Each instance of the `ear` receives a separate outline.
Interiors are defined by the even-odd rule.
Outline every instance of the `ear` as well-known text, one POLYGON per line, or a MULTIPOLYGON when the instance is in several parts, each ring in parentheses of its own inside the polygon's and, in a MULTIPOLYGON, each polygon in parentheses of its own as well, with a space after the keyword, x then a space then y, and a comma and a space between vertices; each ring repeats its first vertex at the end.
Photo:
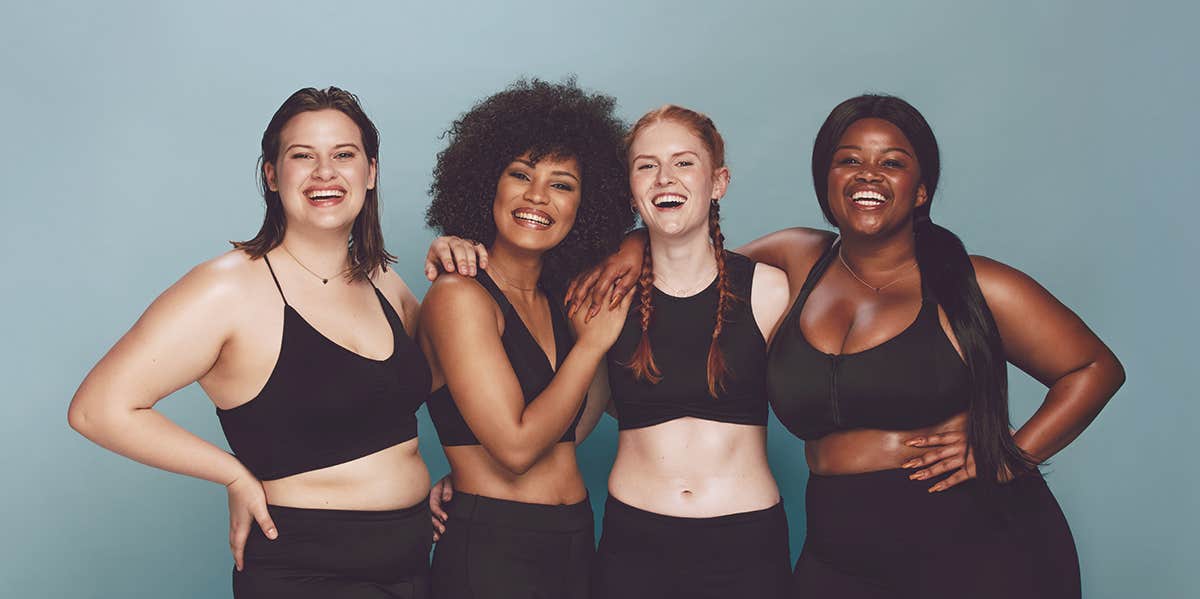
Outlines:
POLYGON ((928 202, 928 197, 926 188, 924 184, 921 184, 918 188, 916 193, 916 197, 915 206, 922 206, 928 202))
POLYGON ((726 193, 731 177, 728 167, 722 166, 715 171, 713 177, 713 195, 712 200, 720 200, 726 193))
POLYGON ((377 170, 377 159, 371 159, 369 169, 369 176, 367 186, 367 190, 373 190, 376 188, 377 170))
POLYGON ((278 192, 278 188, 276 179, 276 175, 273 163, 269 162, 264 162, 263 167, 263 172, 266 183, 269 190, 274 192, 278 192))

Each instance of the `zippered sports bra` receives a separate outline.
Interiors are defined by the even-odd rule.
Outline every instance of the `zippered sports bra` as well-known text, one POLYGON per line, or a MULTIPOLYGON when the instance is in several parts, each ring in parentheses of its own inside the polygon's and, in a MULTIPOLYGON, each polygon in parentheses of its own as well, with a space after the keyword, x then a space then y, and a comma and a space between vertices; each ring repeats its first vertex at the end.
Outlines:
POLYGON ((236 456, 259 480, 274 480, 351 461, 417 437, 415 412, 428 395, 432 375, 422 352, 405 331, 401 319, 377 287, 375 293, 392 331, 393 353, 384 360, 372 360, 344 348, 317 331, 288 303, 267 256, 263 257, 285 305, 280 351, 272 373, 255 399, 228 410, 216 409, 228 443, 236 456))
POLYGON ((898 335, 875 347, 849 354, 827 354, 816 349, 805 339, 799 324, 801 312, 810 294, 837 256, 839 242, 835 241, 812 268, 793 306, 778 329, 767 356, 767 388, 772 407, 780 421, 795 435, 806 440, 817 439, 835 431, 855 429, 908 430, 933 425, 967 409, 971 388, 968 370, 946 335, 938 317, 938 305, 922 282, 922 303, 916 319, 898 335))
MULTIPOLYGON (((486 273, 481 270, 475 279, 491 296, 501 309, 504 320, 504 330, 501 339, 507 357, 518 380, 527 406, 552 382, 556 371, 551 366, 546 355, 507 298, 486 273)), ((448 385, 443 385, 429 396, 428 409, 442 446, 480 445, 479 441, 466 422, 454 401, 448 385)), ((548 299, 555 342, 556 365, 561 366, 573 346, 573 340, 559 302, 552 295, 548 299)), ((559 442, 574 442, 576 427, 582 415, 584 406, 582 404, 576 417, 559 442)))

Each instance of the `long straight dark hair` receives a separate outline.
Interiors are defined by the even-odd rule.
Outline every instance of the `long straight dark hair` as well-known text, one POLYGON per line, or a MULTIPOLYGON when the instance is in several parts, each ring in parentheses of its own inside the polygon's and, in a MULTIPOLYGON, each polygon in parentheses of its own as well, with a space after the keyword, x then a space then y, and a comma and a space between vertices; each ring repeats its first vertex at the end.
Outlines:
POLYGON ((385 250, 379 216, 378 178, 379 132, 362 108, 357 97, 349 92, 333 86, 324 89, 308 88, 300 89, 287 98, 273 116, 262 136, 260 157, 257 164, 260 187, 266 206, 266 211, 261 228, 255 237, 247 241, 231 242, 235 248, 244 251, 256 260, 282 243, 286 227, 286 219, 279 193, 269 188, 263 169, 266 161, 276 162, 279 157, 281 131, 290 119, 301 113, 329 109, 336 110, 348 116, 359 128, 367 159, 376 165, 376 189, 366 190, 364 204, 352 226, 348 249, 351 265, 346 275, 348 279, 360 281, 368 279, 374 271, 396 261, 395 257, 385 250))
POLYGON ((834 108, 818 132, 812 155, 812 174, 818 201, 827 220, 834 226, 838 224, 829 206, 828 175, 834 153, 844 133, 854 122, 866 118, 879 118, 896 125, 914 147, 928 201, 912 211, 916 258, 923 281, 945 313, 957 340, 970 375, 971 389, 968 412, 967 439, 975 460, 978 479, 986 490, 996 489, 1005 468, 1014 476, 1034 471, 1036 462, 1017 446, 1011 435, 1007 388, 1007 362, 994 318, 977 283, 973 266, 962 242, 954 233, 931 222, 930 213, 940 173, 939 148, 932 129, 920 112, 904 100, 893 96, 868 94, 848 99, 834 108))

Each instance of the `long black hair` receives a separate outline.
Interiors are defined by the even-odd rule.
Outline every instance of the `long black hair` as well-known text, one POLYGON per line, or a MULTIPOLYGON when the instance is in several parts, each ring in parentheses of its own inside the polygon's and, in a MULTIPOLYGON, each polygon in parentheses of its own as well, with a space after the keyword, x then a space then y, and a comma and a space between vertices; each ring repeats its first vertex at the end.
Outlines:
POLYGON ((976 280, 974 268, 961 240, 949 230, 931 222, 930 213, 940 173, 939 149, 932 128, 918 110, 904 100, 893 96, 868 94, 846 100, 833 109, 816 136, 812 157, 812 174, 818 201, 827 220, 834 226, 838 225, 829 205, 828 174, 836 147, 846 130, 856 121, 866 118, 879 118, 896 125, 914 147, 928 201, 912 211, 916 256, 922 279, 948 318, 970 374, 971 388, 968 411, 967 440, 975 461, 978 479, 985 489, 995 489, 1005 468, 1014 476, 1034 471, 1036 462, 1015 444, 1010 431, 1007 385, 1007 363, 998 329, 976 280))

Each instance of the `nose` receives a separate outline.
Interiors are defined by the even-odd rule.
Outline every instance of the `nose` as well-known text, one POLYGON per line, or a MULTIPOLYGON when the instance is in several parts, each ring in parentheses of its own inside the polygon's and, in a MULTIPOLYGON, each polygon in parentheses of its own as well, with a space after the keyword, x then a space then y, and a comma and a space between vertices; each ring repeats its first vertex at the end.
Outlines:
POLYGON ((877 183, 882 181, 883 179, 882 175, 872 167, 865 165, 855 174, 855 180, 859 182, 872 183, 877 183))
POLYGON ((543 204, 547 203, 548 194, 546 192, 543 185, 535 184, 531 184, 527 186, 523 195, 524 199, 534 204, 543 204))
POLYGON ((657 169, 655 184, 660 187, 664 187, 669 185, 674 182, 673 174, 670 170, 670 166, 664 165, 657 169))
POLYGON ((328 180, 333 179, 336 175, 332 160, 326 157, 320 157, 317 160, 313 173, 314 178, 322 180, 328 180))

